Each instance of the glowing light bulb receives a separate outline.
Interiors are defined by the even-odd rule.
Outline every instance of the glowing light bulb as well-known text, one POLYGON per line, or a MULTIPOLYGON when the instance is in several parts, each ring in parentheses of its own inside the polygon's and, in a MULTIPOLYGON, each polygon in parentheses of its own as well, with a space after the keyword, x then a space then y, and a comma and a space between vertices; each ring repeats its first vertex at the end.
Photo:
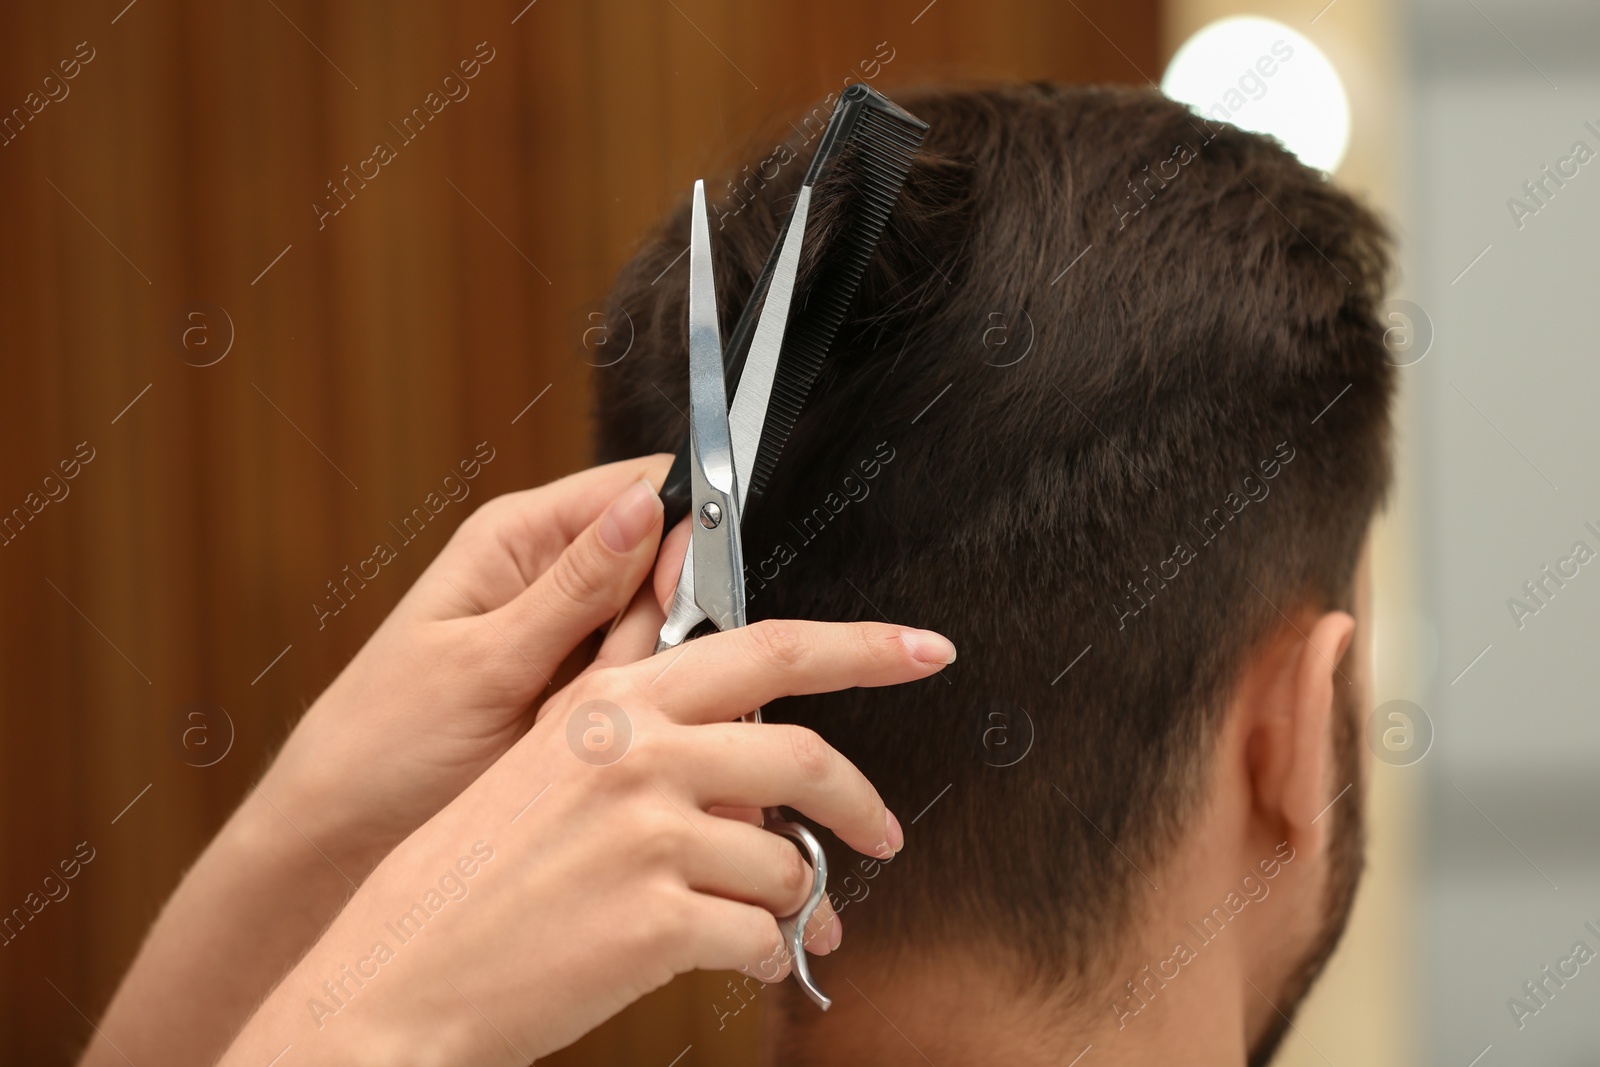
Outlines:
POLYGON ((1338 169, 1349 143, 1350 106, 1340 77, 1326 56, 1308 38, 1278 21, 1257 16, 1235 16, 1218 20, 1201 29, 1179 48, 1168 65, 1160 85, 1166 96, 1188 105, 1204 117, 1274 137, 1306 164, 1329 173, 1338 169))

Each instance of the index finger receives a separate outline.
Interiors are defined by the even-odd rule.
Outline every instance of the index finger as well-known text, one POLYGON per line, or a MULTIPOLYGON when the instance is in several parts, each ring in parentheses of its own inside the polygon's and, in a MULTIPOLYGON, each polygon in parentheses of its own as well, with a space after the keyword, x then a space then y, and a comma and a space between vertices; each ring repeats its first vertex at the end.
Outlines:
POLYGON ((746 627, 703 637, 624 667, 663 715, 683 723, 727 721, 781 697, 898 684, 931 676, 957 657, 951 641, 931 631, 874 622, 835 623, 793 620, 765 620, 746 627))

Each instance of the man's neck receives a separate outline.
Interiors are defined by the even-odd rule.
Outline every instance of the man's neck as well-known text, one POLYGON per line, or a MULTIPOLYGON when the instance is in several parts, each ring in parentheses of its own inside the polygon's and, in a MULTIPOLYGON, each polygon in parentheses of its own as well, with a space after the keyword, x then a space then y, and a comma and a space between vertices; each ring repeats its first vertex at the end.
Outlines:
MULTIPOLYGON (((1017 1067, 1100 1067, 1104 1065, 1165 1067, 1174 1063, 1236 1067, 1246 1062, 1246 1020, 1233 961, 1219 953, 1183 968, 1179 977, 1158 987, 1146 980, 1136 1014, 1129 1011, 1129 992, 1122 979, 1102 991, 1065 1004, 1012 989, 997 970, 968 960, 926 960, 888 970, 859 966, 840 958, 819 977, 835 1001, 828 1013, 819 1012, 790 981, 783 984, 766 1006, 766 1062, 773 1067, 875 1065, 916 1067, 1003 1063, 1017 1067)), ((1127 978, 1140 978, 1136 966, 1127 978)))

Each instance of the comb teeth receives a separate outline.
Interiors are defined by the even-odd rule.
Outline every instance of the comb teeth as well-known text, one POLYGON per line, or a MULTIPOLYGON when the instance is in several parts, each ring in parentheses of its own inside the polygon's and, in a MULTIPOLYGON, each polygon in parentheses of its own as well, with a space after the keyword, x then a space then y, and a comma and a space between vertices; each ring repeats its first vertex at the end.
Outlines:
POLYGON ((838 149, 855 148, 851 161, 854 195, 849 206, 850 224, 842 229, 815 272, 815 280, 801 303, 791 312, 748 492, 754 496, 763 492, 841 326, 910 171, 916 153, 928 127, 872 91, 838 149))

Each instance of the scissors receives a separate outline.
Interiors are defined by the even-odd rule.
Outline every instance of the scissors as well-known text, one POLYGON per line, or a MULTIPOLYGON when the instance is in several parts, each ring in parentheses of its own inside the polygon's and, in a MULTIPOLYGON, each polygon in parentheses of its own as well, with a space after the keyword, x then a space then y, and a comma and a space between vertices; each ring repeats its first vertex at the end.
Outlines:
MULTIPOLYGON (((742 511, 765 422, 793 295, 812 186, 802 186, 795 203, 731 408, 728 404, 703 181, 696 181, 693 192, 689 273, 688 330, 690 373, 690 411, 691 537, 671 609, 659 636, 657 651, 678 647, 706 622, 719 632, 747 625, 741 530, 742 511)), ((827 860, 819 842, 807 827, 786 819, 776 807, 763 811, 763 827, 794 840, 814 870, 811 890, 800 911, 779 921, 796 980, 815 1003, 825 1011, 832 1003, 812 979, 803 943, 805 928, 826 894, 827 860)), ((760 708, 743 716, 744 722, 761 723, 760 708)))

